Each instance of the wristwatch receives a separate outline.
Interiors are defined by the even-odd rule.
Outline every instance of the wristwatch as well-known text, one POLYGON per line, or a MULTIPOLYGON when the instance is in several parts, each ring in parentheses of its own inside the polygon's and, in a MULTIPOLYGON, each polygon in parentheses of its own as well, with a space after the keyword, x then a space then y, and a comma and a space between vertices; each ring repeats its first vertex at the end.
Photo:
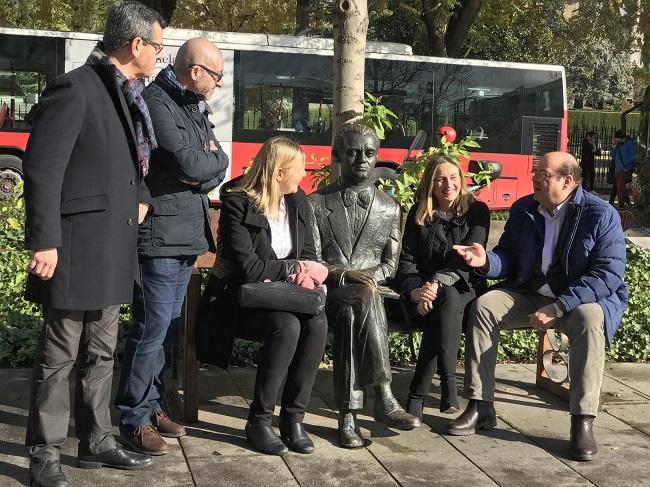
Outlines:
POLYGON ((553 305, 554 311, 555 309, 555 314, 556 318, 561 318, 565 313, 565 312, 563 308, 558 302, 554 302, 553 305))
POLYGON ((440 280, 434 278, 429 282, 432 284, 437 283, 439 287, 442 287, 442 284, 440 280))

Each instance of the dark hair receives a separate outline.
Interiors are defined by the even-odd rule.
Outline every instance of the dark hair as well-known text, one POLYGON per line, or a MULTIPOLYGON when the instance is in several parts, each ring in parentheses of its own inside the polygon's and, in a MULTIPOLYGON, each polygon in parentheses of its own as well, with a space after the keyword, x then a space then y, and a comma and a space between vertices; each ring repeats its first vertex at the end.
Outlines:
POLYGON ((121 49, 133 39, 139 37, 150 41, 153 33, 153 24, 158 23, 163 29, 165 26, 165 21, 159 13, 147 6, 137 1, 127 0, 120 0, 112 5, 109 10, 104 30, 103 43, 105 52, 110 54, 121 49))
POLYGON ((360 124, 345 124, 341 129, 336 135, 333 142, 333 148, 334 154, 338 157, 338 151, 342 146, 344 140, 347 134, 354 133, 360 134, 364 136, 368 135, 372 135, 376 140, 379 145, 379 140, 375 132, 371 129, 364 125, 360 124))
POLYGON ((616 138, 625 138, 626 136, 625 132, 624 131, 619 129, 615 131, 614 136, 616 138))
POLYGON ((586 132, 585 136, 595 137, 596 133, 595 131, 590 131, 586 132))

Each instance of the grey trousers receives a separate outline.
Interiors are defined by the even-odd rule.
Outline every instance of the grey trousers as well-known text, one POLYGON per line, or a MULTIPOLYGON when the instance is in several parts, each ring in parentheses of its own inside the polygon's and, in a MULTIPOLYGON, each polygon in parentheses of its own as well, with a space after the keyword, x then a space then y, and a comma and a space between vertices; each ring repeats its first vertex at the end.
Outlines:
POLYGON ((79 440, 78 451, 79 456, 100 453, 117 447, 113 436, 110 414, 110 405, 113 369, 113 353, 116 345, 118 332, 119 304, 100 310, 90 311, 62 310, 43 307, 43 326, 39 341, 32 375, 29 413, 25 444, 31 457, 43 460, 59 460, 60 450, 67 436, 70 414, 70 394, 68 377, 73 366, 77 360, 75 399, 75 432, 79 440))
MULTIPOLYGON (((508 330, 530 328, 528 315, 553 302, 554 298, 550 298, 531 292, 520 292, 496 289, 482 295, 471 306, 469 313, 465 359, 465 398, 494 402, 495 372, 500 330, 508 330)), ((601 307, 596 302, 579 306, 571 312, 553 321, 551 326, 569 337, 570 414, 597 415, 605 358, 604 314, 601 307)))

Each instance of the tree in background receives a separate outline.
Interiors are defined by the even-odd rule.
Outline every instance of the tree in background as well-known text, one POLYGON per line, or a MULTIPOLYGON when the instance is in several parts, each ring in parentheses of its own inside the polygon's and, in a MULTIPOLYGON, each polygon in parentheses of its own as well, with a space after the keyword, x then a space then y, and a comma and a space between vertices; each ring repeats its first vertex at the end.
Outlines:
POLYGON ((633 67, 629 58, 629 52, 621 51, 613 42, 606 38, 591 40, 580 45, 567 56, 566 64, 568 92, 567 96, 569 100, 574 99, 576 107, 581 107, 582 104, 600 109, 613 109, 620 110, 628 97, 632 95, 633 82, 632 71, 633 67))
POLYGON ((563 14, 564 0, 513 0, 509 2, 503 2, 499 0, 485 0, 485 4, 471 30, 467 40, 466 49, 467 57, 503 61, 541 63, 562 64, 568 30, 568 23, 563 14))
POLYGON ((170 25, 172 19, 177 5, 177 0, 139 0, 139 1, 160 13, 165 21, 167 25, 170 25))

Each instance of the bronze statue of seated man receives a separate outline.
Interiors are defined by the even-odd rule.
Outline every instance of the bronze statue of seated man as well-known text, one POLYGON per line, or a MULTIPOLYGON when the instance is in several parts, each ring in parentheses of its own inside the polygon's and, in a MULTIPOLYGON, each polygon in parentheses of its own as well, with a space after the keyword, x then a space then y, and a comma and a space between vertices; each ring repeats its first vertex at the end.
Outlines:
POLYGON ((372 173, 376 163, 379 141, 373 131, 362 125, 347 125, 335 136, 331 162, 340 164, 340 178, 312 194, 314 239, 318 258, 328 265, 330 272, 327 283, 328 291, 326 310, 329 322, 334 331, 334 382, 336 406, 339 410, 339 441, 342 446, 352 448, 364 446, 356 421, 356 411, 363 408, 364 389, 374 388, 376 396, 374 418, 390 427, 407 430, 420 426, 420 420, 405 412, 393 395, 391 388, 391 374, 387 336, 387 321, 382 299, 377 286, 395 273, 399 256, 400 238, 400 207, 393 199, 375 187, 372 173))

